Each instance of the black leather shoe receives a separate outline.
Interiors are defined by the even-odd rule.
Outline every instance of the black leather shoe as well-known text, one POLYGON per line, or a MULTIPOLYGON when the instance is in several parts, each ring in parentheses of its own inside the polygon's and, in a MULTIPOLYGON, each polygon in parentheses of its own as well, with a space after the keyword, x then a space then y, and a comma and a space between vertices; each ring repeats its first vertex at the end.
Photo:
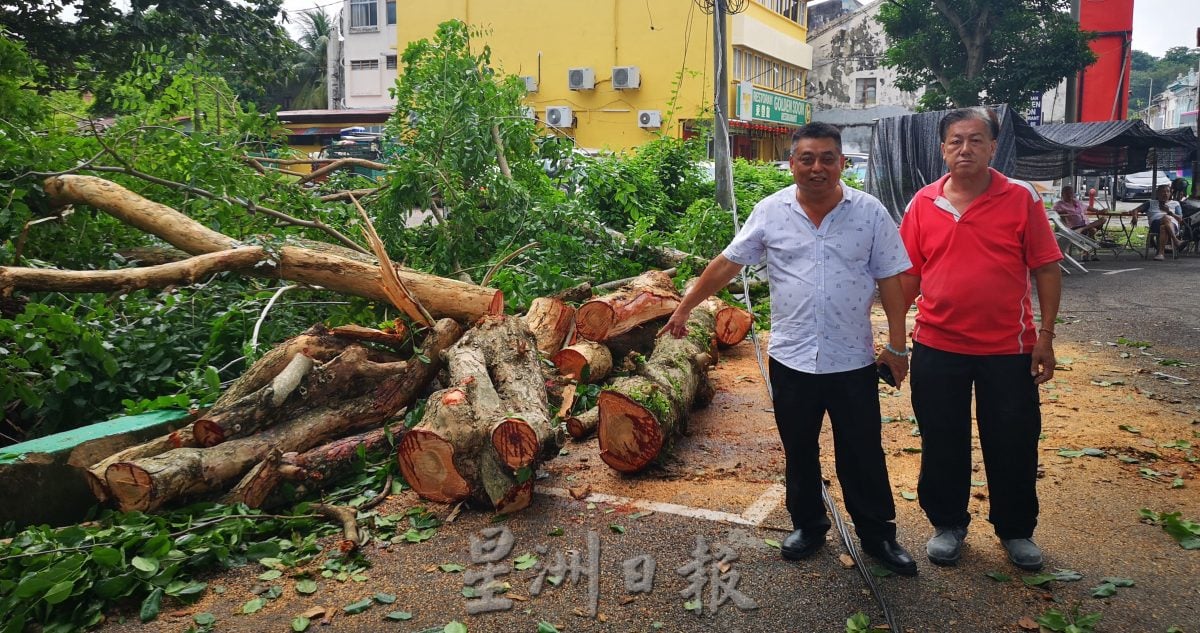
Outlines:
POLYGON ((908 576, 916 576, 918 571, 915 561, 908 552, 893 539, 871 543, 862 542, 862 549, 881 563, 884 567, 897 574, 908 576))
POLYGON ((810 556, 822 546, 826 540, 825 531, 818 534, 797 529, 784 539, 781 544, 781 551, 782 557, 788 560, 799 560, 810 556))

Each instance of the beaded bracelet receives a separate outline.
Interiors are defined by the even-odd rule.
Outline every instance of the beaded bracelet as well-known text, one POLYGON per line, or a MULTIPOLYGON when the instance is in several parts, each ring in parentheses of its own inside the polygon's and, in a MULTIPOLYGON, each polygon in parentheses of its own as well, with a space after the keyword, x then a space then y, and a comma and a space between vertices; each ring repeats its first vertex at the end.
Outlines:
POLYGON ((1047 328, 1039 328, 1038 333, 1045 333, 1049 335, 1051 339, 1055 339, 1056 335, 1054 331, 1047 328))
POLYGON ((886 344, 884 349, 889 352, 899 357, 907 357, 910 353, 908 349, 901 351, 897 350, 889 344, 886 344))

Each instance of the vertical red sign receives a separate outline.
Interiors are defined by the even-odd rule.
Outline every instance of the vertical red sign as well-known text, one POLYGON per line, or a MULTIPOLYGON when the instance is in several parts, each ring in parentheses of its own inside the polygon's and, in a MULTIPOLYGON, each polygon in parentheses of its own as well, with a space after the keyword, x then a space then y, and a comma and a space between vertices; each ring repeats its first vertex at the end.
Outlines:
POLYGON ((1080 104, 1080 122, 1123 120, 1127 118, 1131 64, 1133 8, 1134 0, 1085 0, 1080 7, 1080 29, 1087 31, 1095 31, 1098 35, 1089 45, 1097 57, 1097 61, 1083 72, 1079 82, 1080 104))

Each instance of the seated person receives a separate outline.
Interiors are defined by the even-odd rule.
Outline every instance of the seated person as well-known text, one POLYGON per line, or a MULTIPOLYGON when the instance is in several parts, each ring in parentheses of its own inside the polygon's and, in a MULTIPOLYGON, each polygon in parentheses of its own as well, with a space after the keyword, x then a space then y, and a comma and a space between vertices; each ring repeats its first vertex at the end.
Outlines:
POLYGON ((1181 201, 1187 197, 1187 180, 1182 177, 1176 177, 1171 184, 1171 199, 1175 201, 1181 201))
POLYGON ((1052 211, 1058 214, 1069 228, 1090 238, 1094 238, 1097 231, 1102 228, 1105 222, 1102 218, 1089 222, 1085 214, 1098 211, 1092 206, 1084 206, 1083 202, 1076 199, 1074 188, 1068 185, 1061 189, 1061 199, 1053 206, 1052 211))
POLYGON ((1179 202, 1171 199, 1171 186, 1163 184, 1157 188, 1154 200, 1148 202, 1142 206, 1149 222, 1149 234, 1157 234, 1157 255, 1152 259, 1163 262, 1165 249, 1168 243, 1175 249, 1180 248, 1179 229, 1182 223, 1182 212, 1179 202))

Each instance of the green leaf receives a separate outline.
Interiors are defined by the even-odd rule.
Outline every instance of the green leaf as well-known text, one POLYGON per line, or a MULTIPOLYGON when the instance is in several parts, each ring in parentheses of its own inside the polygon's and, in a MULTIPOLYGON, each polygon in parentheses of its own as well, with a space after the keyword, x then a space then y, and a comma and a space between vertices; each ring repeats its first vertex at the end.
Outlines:
POLYGON ((1064 631, 1069 624, 1066 615, 1054 609, 1049 609, 1038 617, 1035 621, 1039 624, 1054 631, 1064 631))
POLYGON ((1106 452, 1100 449, 1094 448, 1085 448, 1082 453, 1086 456, 1099 457, 1103 457, 1108 456, 1106 452))
POLYGON ((208 612, 202 612, 194 615, 193 618, 194 623, 200 626, 209 626, 215 623, 216 619, 212 613, 208 612))
POLYGON ((390 604, 394 603, 397 599, 396 595, 385 593, 376 593, 373 597, 375 601, 381 604, 390 604))
POLYGON ((299 593, 307 595, 317 592, 318 587, 317 582, 311 579, 303 579, 296 582, 295 589, 299 593))
POLYGON ((538 561, 538 557, 532 554, 527 553, 514 559, 514 568, 520 571, 527 570, 535 566, 538 561))
POLYGON ((533 470, 527 466, 521 468, 516 471, 515 476, 517 483, 524 483, 528 481, 532 478, 533 474, 533 470))
POLYGON ((1141 429, 1127 424, 1122 424, 1117 427, 1121 430, 1128 432, 1132 434, 1141 434, 1141 429))
POLYGON ((1070 458, 1076 458, 1084 456, 1084 451, 1080 450, 1076 450, 1062 449, 1057 452, 1058 456, 1070 458))
POLYGON ((1058 568, 1052 575, 1054 580, 1065 582, 1071 582, 1080 580, 1084 577, 1082 574, 1074 570, 1058 568))
POLYGON ((1135 586, 1135 581, 1132 579, 1121 577, 1104 577, 1100 579, 1102 583, 1112 584, 1117 587, 1127 588, 1135 586))
POLYGON ((370 597, 362 600, 352 603, 343 607, 343 611, 349 614, 356 614, 364 612, 371 607, 373 603, 370 597))
POLYGON ((243 604, 241 611, 244 614, 252 614, 258 612, 266 604, 266 600, 262 598, 256 598, 250 600, 243 604))
POLYGON ((1044 585, 1055 579, 1054 574, 1046 573, 1022 577, 1022 582, 1027 586, 1031 587, 1044 585))
POLYGON ((148 558, 140 556, 135 556, 132 560, 133 567, 140 571, 150 574, 157 572, 159 569, 159 561, 155 558, 148 558))
POLYGON ((762 541, 768 546, 777 549, 781 549, 781 545, 780 541, 773 539, 766 538, 762 541))
POLYGON ((1006 582, 1011 580, 1011 576, 1000 572, 993 571, 991 572, 987 572, 985 575, 995 581, 1000 582, 1006 582))
POLYGON ((562 527, 554 526, 547 534, 548 536, 557 537, 564 535, 564 531, 562 527))
POLYGON ((1172 482, 1171 488, 1176 489, 1184 487, 1184 479, 1177 477, 1172 482))
POLYGON ((56 584, 49 589, 43 597, 47 604, 52 605, 58 604, 69 598, 74 588, 74 580, 66 580, 56 584))
POLYGON ((627 529, 618 524, 609 524, 608 526, 610 530, 614 533, 619 534, 625 534, 627 529))
POLYGON ((96 547, 91 551, 92 559, 101 566, 111 568, 117 568, 122 566, 124 558, 122 551, 111 547, 96 547))
POLYGON ((1117 590, 1116 586, 1110 583, 1103 583, 1091 589, 1091 596, 1094 598, 1102 598, 1109 597, 1115 594, 1117 590))
POLYGON ((902 491, 900 496, 904 499, 909 501, 913 501, 917 499, 917 495, 915 492, 907 491, 902 491))
POLYGON ((143 601, 139 613, 140 620, 144 623, 156 619, 160 611, 162 597, 164 592, 161 588, 155 588, 143 601))
POLYGON ((268 581, 277 579, 283 576, 283 572, 277 569, 273 569, 265 572, 259 575, 258 578, 259 580, 268 581))
POLYGON ((698 599, 694 599, 685 602, 683 606, 684 606, 685 610, 694 611, 699 611, 702 607, 702 602, 698 599))
POLYGON ((892 571, 881 565, 871 565, 869 568, 870 573, 877 578, 884 578, 896 575, 892 571))
POLYGON ((443 633, 468 633, 467 626, 457 621, 453 621, 444 626, 443 633))
POLYGON ((298 633, 302 633, 308 629, 310 625, 310 619, 302 615, 301 615, 295 617, 291 622, 291 627, 294 632, 298 633))
POLYGON ((263 558, 274 557, 278 557, 281 551, 278 543, 274 541, 264 541, 251 544, 247 549, 245 555, 248 560, 258 561, 263 558))
POLYGON ((559 629, 552 624, 544 621, 540 621, 537 626, 536 633, 560 633, 559 629))
POLYGON ((405 621, 409 620, 413 617, 411 613, 406 611, 393 611, 384 616, 386 619, 394 621, 405 621))
POLYGON ((460 592, 463 597, 470 599, 479 597, 476 589, 472 586, 463 586, 460 592))
POLYGON ((455 563, 451 563, 447 564, 442 564, 438 566, 441 571, 449 573, 454 573, 461 572, 465 569, 462 565, 455 563))

